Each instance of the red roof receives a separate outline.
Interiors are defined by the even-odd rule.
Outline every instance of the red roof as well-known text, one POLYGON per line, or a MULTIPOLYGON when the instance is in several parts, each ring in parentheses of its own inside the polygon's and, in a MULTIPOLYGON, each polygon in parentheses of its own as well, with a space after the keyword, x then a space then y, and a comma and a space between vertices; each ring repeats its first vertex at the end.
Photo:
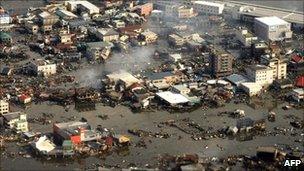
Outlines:
POLYGON ((30 97, 24 94, 23 94, 19 97, 20 101, 24 101, 28 98, 30 97))
POLYGON ((292 58, 293 61, 297 63, 300 63, 303 59, 304 58, 298 55, 294 55, 292 58))
POLYGON ((299 77, 298 77, 296 81, 296 86, 300 87, 304 87, 304 75, 299 77))

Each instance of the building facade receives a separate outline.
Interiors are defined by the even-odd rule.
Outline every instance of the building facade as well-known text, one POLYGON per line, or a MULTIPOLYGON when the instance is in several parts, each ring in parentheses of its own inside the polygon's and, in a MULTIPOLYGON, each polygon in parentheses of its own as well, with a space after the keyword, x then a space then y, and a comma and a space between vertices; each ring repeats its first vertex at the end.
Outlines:
POLYGON ((250 80, 262 86, 266 86, 272 84, 273 82, 273 69, 270 67, 263 65, 252 65, 248 67, 247 66, 246 71, 247 75, 250 80))
POLYGON ((268 66, 273 69, 273 79, 275 80, 279 79, 278 80, 287 78, 287 63, 284 59, 278 58, 272 57, 274 58, 270 58, 269 55, 263 55, 261 58, 261 63, 267 66, 268 66))
POLYGON ((4 114, 9 112, 9 103, 5 100, 0 100, 0 115, 4 114))
POLYGON ((29 65, 31 69, 36 73, 34 74, 45 76, 51 75, 56 73, 56 64, 51 63, 47 60, 45 60, 39 59, 41 60, 31 61, 29 65))
POLYGON ((230 54, 214 51, 211 55, 211 60, 210 58, 211 65, 212 75, 216 77, 220 77, 227 76, 231 74, 232 74, 232 70, 233 58, 230 54))
POLYGON ((260 38, 266 41, 281 41, 287 39, 291 39, 292 35, 291 26, 291 24, 277 17, 273 16, 274 17, 265 17, 255 18, 254 22, 254 26, 255 34, 260 38))
POLYGON ((195 1, 194 4, 194 8, 196 11, 197 12, 203 14, 219 15, 223 13, 224 5, 224 4, 217 3, 205 1, 195 1))
POLYGON ((259 39, 246 29, 241 29, 243 28, 237 30, 235 36, 236 34, 236 38, 246 47, 249 47, 259 39))

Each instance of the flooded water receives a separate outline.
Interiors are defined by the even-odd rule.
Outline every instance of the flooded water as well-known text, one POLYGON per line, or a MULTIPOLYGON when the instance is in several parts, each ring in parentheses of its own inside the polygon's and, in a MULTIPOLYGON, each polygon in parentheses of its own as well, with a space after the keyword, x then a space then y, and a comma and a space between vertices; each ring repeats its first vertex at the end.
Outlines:
MULTIPOLYGON (((6 158, 1 155, 1 166, 3 170, 15 170, 19 168, 37 168, 37 170, 45 168, 59 170, 63 168, 76 169, 82 169, 89 168, 94 164, 119 164, 125 167, 130 163, 134 163, 141 166, 147 164, 156 165, 156 157, 160 154, 168 153, 171 154, 197 153, 200 157, 209 156, 223 157, 234 154, 246 154, 248 155, 255 154, 256 147, 279 144, 287 144, 293 147, 297 146, 304 150, 302 145, 293 141, 300 138, 299 136, 290 136, 290 132, 286 135, 270 136, 256 136, 253 140, 240 142, 241 141, 217 138, 208 140, 194 141, 189 135, 171 127, 158 128, 156 124, 171 119, 177 120, 185 118, 190 118, 204 127, 212 127, 216 130, 226 126, 236 126, 236 119, 225 116, 217 116, 217 112, 228 111, 232 111, 236 109, 244 109, 247 116, 255 120, 266 118, 268 111, 267 107, 263 108, 254 109, 242 104, 229 104, 222 108, 212 109, 204 111, 200 109, 189 113, 169 113, 165 111, 150 112, 146 112, 134 114, 127 108, 122 106, 118 106, 114 108, 102 106, 102 105, 97 106, 97 110, 93 111, 80 113, 74 110, 73 107, 67 113, 62 106, 50 106, 46 103, 38 105, 34 105, 25 111, 29 118, 39 116, 44 112, 56 114, 52 122, 68 120, 71 116, 75 116, 77 121, 82 117, 87 119, 90 124, 94 127, 98 125, 112 129, 119 134, 128 134, 134 144, 140 139, 127 133, 127 129, 142 129, 148 131, 156 132, 162 130, 172 135, 169 139, 146 138, 147 145, 147 149, 131 146, 128 152, 120 154, 115 153, 103 159, 91 157, 80 159, 75 162, 66 161, 60 162, 41 161, 32 158, 26 159, 21 157, 13 158, 6 158), (105 120, 95 117, 100 114, 105 114, 109 116, 109 119, 105 120), (222 146, 224 150, 220 150, 217 145, 222 146), (51 111, 45 111, 51 108, 51 111), (23 167, 24 163, 28 164, 23 167), (151 143, 147 142, 151 139, 151 143)), ((281 109, 282 105, 272 111, 277 112, 277 121, 272 123, 267 122, 267 130, 271 131, 274 127, 278 126, 290 129, 289 120, 284 119, 284 115, 292 114, 303 119, 303 111, 293 109, 286 111, 281 109)), ((52 132, 52 124, 46 125, 30 124, 32 131, 52 132)), ((13 144, 10 150, 16 151, 16 148, 13 144)))

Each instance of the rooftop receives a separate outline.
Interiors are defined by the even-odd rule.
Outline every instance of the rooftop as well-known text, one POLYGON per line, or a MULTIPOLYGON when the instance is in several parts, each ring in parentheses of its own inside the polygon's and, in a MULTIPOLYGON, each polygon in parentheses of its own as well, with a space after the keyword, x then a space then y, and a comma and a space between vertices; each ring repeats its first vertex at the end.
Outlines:
POLYGON ((206 1, 195 1, 194 4, 204 5, 213 6, 220 7, 224 7, 224 4, 217 3, 206 1))
POLYGON ((171 104, 178 104, 187 103, 190 101, 187 98, 180 94, 175 94, 169 91, 164 91, 166 92, 160 92, 155 94, 164 100, 171 104))
POLYGON ((286 20, 280 19, 281 18, 274 16, 270 16, 272 17, 262 17, 254 19, 269 26, 284 25, 289 23, 285 21, 286 20))

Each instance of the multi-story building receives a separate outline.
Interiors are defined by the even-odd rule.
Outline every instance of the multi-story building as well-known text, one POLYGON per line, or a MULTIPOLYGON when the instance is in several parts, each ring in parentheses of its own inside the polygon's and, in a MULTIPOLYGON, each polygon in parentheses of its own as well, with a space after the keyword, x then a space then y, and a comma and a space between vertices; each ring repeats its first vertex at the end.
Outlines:
POLYGON ((95 5, 88 1, 81 0, 77 0, 73 1, 69 0, 71 1, 65 1, 65 4, 68 10, 73 12, 77 12, 75 11, 79 10, 83 12, 86 12, 91 15, 94 14, 98 14, 100 11, 100 9, 95 5))
POLYGON ((206 1, 195 1, 194 3, 194 7, 195 11, 199 13, 204 14, 219 15, 223 13, 224 5, 224 4, 217 3, 206 1))
POLYGON ((153 10, 153 3, 147 3, 136 7, 136 9, 139 15, 146 16, 150 15, 153 10))
POLYGON ((279 41, 287 39, 289 39, 292 37, 291 24, 275 16, 271 16, 273 17, 265 17, 255 18, 254 22, 254 26, 255 34, 260 38, 266 41, 270 40, 271 41, 279 41))
POLYGON ((273 82, 273 69, 270 67, 263 65, 252 65, 248 67, 247 66, 246 71, 247 75, 250 80, 262 86, 266 86, 272 84, 273 82))
POLYGON ((56 64, 49 62, 51 61, 40 59, 36 59, 38 60, 32 61, 30 62, 29 66, 32 71, 37 75, 48 76, 56 73, 56 64))
POLYGON ((249 47, 259 39, 246 29, 241 28, 239 29, 235 32, 236 37, 245 47, 249 47))
POLYGON ((261 63, 267 66, 268 66, 273 69, 273 78, 274 80, 279 79, 285 79, 287 76, 287 64, 286 60, 279 58, 274 57, 270 57, 270 55, 262 55, 261 58, 261 63))
POLYGON ((9 112, 9 103, 5 100, 0 100, 0 115, 4 114, 9 112))
POLYGON ((212 73, 213 76, 218 77, 228 76, 228 75, 232 74, 232 70, 233 58, 230 54, 223 52, 221 52, 214 50, 211 55, 210 57, 211 57, 210 61, 212 73))
POLYGON ((27 116, 25 113, 21 112, 10 112, 12 113, 7 113, 2 115, 4 123, 4 127, 5 126, 9 128, 17 131, 18 132, 26 132, 28 131, 28 127, 27 116))

